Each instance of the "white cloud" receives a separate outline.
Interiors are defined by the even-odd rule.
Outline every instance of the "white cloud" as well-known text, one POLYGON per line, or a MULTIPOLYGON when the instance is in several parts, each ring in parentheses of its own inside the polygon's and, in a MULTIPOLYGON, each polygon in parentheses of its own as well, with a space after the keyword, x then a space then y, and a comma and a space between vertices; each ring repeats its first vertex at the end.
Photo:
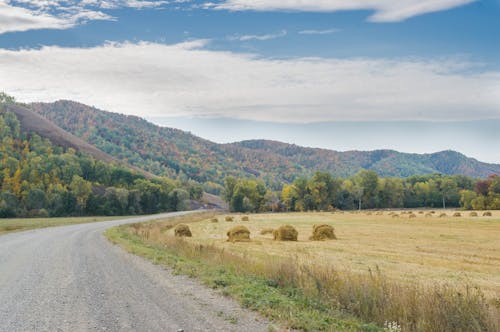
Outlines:
POLYGON ((89 21, 100 20, 115 20, 112 16, 101 11, 101 10, 127 7, 137 9, 158 7, 168 2, 166 1, 124 0, 85 0, 81 1, 65 0, 19 0, 15 1, 5 0, 0 0, 0 34, 9 32, 35 30, 38 29, 66 29, 89 21))
POLYGON ((338 29, 332 29, 316 30, 312 29, 314 30, 303 30, 298 32, 299 34, 314 35, 323 35, 336 33, 342 30, 338 29))
POLYGON ((286 30, 282 30, 282 31, 276 33, 260 35, 237 35, 231 36, 227 39, 233 40, 246 41, 255 40, 264 41, 279 38, 284 37, 288 34, 286 30))
POLYGON ((255 55, 209 50, 205 48, 207 40, 197 40, 173 45, 146 43, 105 44, 99 47, 81 49, 77 48, 46 47, 30 50, 0 50, 0 89, 15 96, 22 101, 51 101, 59 99, 71 99, 112 111, 143 116, 218 116, 282 122, 300 122, 358 120, 425 120, 440 121, 500 118, 500 72, 480 72, 470 64, 453 60, 416 60, 307 58, 281 59, 263 58, 255 55))
POLYGON ((331 12, 351 10, 371 10, 375 12, 368 20, 375 22, 395 22, 404 20, 415 16, 449 9, 465 5, 473 2, 477 0, 347 0, 272 0, 222 0, 224 1, 213 3, 206 3, 204 7, 209 8, 234 11, 243 11, 247 10, 264 11, 297 11, 320 12, 331 12))

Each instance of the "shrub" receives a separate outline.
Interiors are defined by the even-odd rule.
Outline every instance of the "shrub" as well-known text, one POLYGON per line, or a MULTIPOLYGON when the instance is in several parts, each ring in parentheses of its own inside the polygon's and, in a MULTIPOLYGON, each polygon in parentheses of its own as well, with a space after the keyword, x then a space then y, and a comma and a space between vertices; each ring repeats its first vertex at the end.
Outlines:
POLYGON ((273 228, 265 228, 261 230, 260 233, 262 235, 273 234, 274 230, 273 228))
POLYGON ((473 211, 474 212, 470 212, 469 215, 471 217, 477 217, 478 216, 477 212, 473 211))
POLYGON ((282 225, 277 229, 273 231, 274 240, 283 241, 297 241, 298 233, 298 232, 293 226, 289 225, 282 225))
POLYGON ((489 211, 487 211, 483 213, 483 216, 492 216, 492 213, 489 211))
POLYGON ((250 241, 250 232, 247 227, 240 225, 232 228, 227 232, 228 240, 228 242, 246 242, 250 241))
POLYGON ((226 222, 233 222, 234 221, 234 217, 230 216, 226 216, 225 219, 226 222))
POLYGON ((455 212, 453 215, 453 217, 461 217, 461 213, 459 212, 455 212))
POLYGON ((313 228, 313 233, 311 237, 310 236, 310 240, 315 240, 315 241, 331 239, 337 239, 334 232, 334 228, 331 226, 326 224, 322 224, 320 225, 314 225, 313 228))
POLYGON ((249 221, 249 216, 244 216, 240 219, 243 221, 249 221))
POLYGON ((189 228, 186 224, 178 224, 174 229, 175 236, 180 237, 191 237, 192 235, 192 234, 189 228))

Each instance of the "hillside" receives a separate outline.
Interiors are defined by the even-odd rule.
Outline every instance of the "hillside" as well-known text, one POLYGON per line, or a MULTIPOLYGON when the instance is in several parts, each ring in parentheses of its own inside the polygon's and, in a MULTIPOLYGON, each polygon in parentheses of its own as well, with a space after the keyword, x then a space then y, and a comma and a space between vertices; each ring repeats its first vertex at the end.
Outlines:
POLYGON ((66 132, 37 114, 32 114, 22 106, 0 101, 0 217, 34 217, 82 215, 125 215, 154 213, 185 208, 189 198, 199 199, 201 192, 192 191, 189 186, 163 178, 155 177, 148 179, 143 173, 132 170, 96 148, 66 132))
POLYGON ((71 101, 59 101, 52 103, 35 103, 30 105, 31 109, 71 133, 79 137, 110 155, 154 174, 178 178, 189 178, 204 183, 209 183, 215 190, 227 175, 261 178, 274 187, 278 187, 281 182, 290 182, 298 176, 310 176, 315 170, 323 170, 342 177, 351 176, 361 169, 375 170, 381 176, 405 177, 410 175, 434 173, 467 175, 473 177, 486 177, 492 174, 500 174, 500 165, 483 163, 453 151, 446 151, 430 154, 408 154, 389 150, 340 152, 323 149, 307 148, 285 143, 262 140, 245 141, 231 144, 217 144, 180 130, 158 126, 138 117, 108 112, 71 101))

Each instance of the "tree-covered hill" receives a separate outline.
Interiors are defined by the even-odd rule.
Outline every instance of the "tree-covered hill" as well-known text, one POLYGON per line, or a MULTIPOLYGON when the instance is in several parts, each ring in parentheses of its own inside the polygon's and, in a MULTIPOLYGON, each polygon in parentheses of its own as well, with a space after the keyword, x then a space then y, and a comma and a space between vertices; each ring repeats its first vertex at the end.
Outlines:
POLYGON ((373 170, 381 176, 405 177, 420 174, 440 173, 452 175, 457 174, 483 178, 493 174, 500 174, 500 165, 483 163, 453 151, 446 151, 430 154, 414 154, 402 153, 390 150, 340 152, 323 149, 306 148, 291 144, 264 140, 245 141, 231 144, 217 144, 180 130, 158 126, 138 117, 102 111, 82 104, 70 101, 59 101, 52 103, 36 103, 30 105, 31 109, 63 128, 111 155, 154 174, 176 178, 189 178, 206 184, 205 189, 216 193, 225 176, 253 177, 262 179, 273 187, 278 189, 283 182, 291 182, 298 176, 310 176, 317 170, 327 171, 336 176, 346 177, 354 175, 361 169, 373 170))
MULTIPOLYGON (((104 159, 97 159, 84 152, 80 152, 71 146, 55 144, 49 139, 41 137, 34 128, 26 129, 26 117, 21 119, 14 113, 7 110, 15 106, 12 100, 0 95, 0 217, 39 216, 99 215, 146 214, 172 210, 182 209, 189 198, 199 198, 201 190, 166 178, 156 177, 149 179, 142 173, 123 166, 101 153, 95 152, 104 159)), ((72 138, 68 133, 64 139, 72 138)), ((42 126, 48 124, 42 122, 42 126)))

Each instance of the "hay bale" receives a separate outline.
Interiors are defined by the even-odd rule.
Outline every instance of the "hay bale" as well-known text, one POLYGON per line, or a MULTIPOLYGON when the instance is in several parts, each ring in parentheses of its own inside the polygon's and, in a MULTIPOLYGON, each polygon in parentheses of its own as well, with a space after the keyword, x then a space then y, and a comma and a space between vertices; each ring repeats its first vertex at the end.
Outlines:
POLYGON ((487 216, 491 217, 492 215, 493 214, 489 211, 487 211, 483 213, 483 216, 487 216))
POLYGON ((366 215, 371 216, 372 214, 372 212, 367 212, 366 215))
POLYGON ((230 216, 226 216, 225 219, 226 222, 233 222, 234 221, 234 217, 230 216))
POLYGON ((437 213, 433 210, 429 212, 432 214, 434 214, 437 213))
POLYGON ((262 235, 273 234, 274 230, 273 228, 265 228, 261 230, 260 233, 262 235))
POLYGON ((247 227, 240 225, 232 228, 227 232, 228 240, 228 242, 249 242, 250 240, 250 232, 247 227))
POLYGON ((188 226, 184 224, 180 224, 176 225, 174 230, 175 236, 180 237, 191 237, 192 235, 192 234, 188 226))
POLYGON ((244 216, 240 219, 243 221, 249 221, 249 216, 244 216))
POLYGON ((282 225, 277 229, 273 231, 274 240, 281 241, 297 241, 298 233, 298 232, 293 226, 289 225, 282 225))
POLYGON ((316 241, 332 239, 337 239, 334 232, 334 228, 331 226, 326 224, 323 224, 319 225, 314 225, 313 228, 313 233, 311 237, 308 239, 316 241))
POLYGON ((419 211, 418 214, 424 214, 424 211, 419 211))
POLYGON ((428 218, 434 216, 430 213, 428 213, 424 215, 426 216, 424 217, 428 218))
POLYGON ((447 214, 445 213, 441 213, 439 216, 439 218, 447 217, 447 214))
POLYGON ((399 215, 398 214, 394 214, 393 213, 392 218, 399 218, 399 215))
POLYGON ((461 217, 461 213, 459 212, 455 212, 453 215, 453 217, 461 217))
POLYGON ((416 215, 412 213, 412 214, 409 215, 409 219, 416 218, 417 216, 416 215))
POLYGON ((473 211, 474 212, 470 212, 469 215, 471 217, 477 217, 478 216, 477 212, 473 211))
POLYGON ((376 211, 376 215, 383 215, 383 212, 381 211, 377 212, 376 211))
POLYGON ((218 218, 213 218, 209 221, 211 221, 211 223, 218 223, 218 218))

